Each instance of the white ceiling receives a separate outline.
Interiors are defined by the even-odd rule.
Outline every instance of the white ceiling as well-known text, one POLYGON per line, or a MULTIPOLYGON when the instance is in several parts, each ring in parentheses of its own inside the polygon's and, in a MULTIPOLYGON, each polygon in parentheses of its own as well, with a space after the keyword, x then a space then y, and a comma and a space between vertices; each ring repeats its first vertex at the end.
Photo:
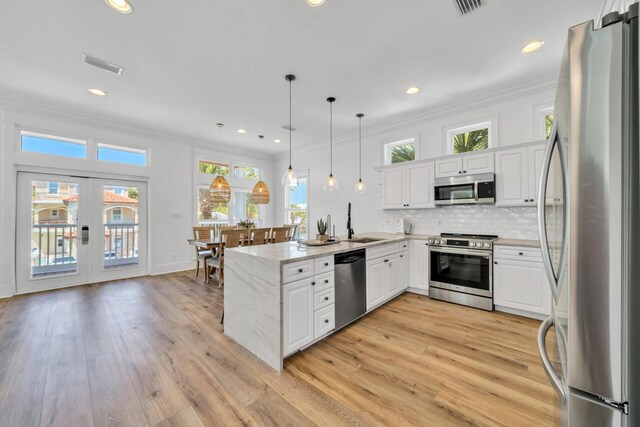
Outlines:
POLYGON ((213 144, 222 141, 239 149, 272 153, 287 150, 287 132, 280 127, 288 122, 288 87, 283 75, 293 72, 298 78, 294 83, 294 147, 321 141, 328 137, 328 96, 335 96, 334 136, 353 133, 357 125, 355 113, 365 112, 365 127, 377 126, 451 101, 464 102, 460 94, 480 95, 550 81, 557 75, 567 27, 597 17, 602 0, 486 0, 480 9, 461 17, 453 0, 327 0, 322 7, 309 7, 304 0, 201 0, 197 1, 133 0, 134 12, 125 16, 110 9, 103 0, 34 0, 3 2, 0 14, 0 96, 14 101, 38 103, 118 123, 156 130, 213 144), (125 67, 122 77, 113 75, 82 63, 83 52, 125 67), (534 37, 547 41, 537 53, 522 55, 519 48, 534 37), (109 95, 101 99, 86 92, 91 86, 103 89, 109 95), (419 95, 408 96, 403 92, 413 84, 424 89, 419 95), (218 121, 227 124, 221 133, 215 125, 218 121), (237 128, 248 128, 248 134, 238 135, 237 128), (275 137, 283 140, 283 144, 273 144, 275 137))

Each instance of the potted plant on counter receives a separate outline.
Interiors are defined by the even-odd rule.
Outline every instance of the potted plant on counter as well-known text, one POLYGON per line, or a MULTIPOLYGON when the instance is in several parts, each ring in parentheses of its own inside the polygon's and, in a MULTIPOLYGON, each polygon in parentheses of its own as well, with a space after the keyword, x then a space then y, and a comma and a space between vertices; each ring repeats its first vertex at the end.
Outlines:
POLYGON ((325 242, 330 238, 326 235, 327 229, 327 224, 323 219, 319 219, 317 222, 317 227, 318 233, 316 236, 316 240, 320 241, 321 242, 325 242))
POLYGON ((245 219, 247 220, 242 220, 237 223, 238 226, 246 229, 250 229, 255 227, 255 224, 253 220, 251 219, 245 219))

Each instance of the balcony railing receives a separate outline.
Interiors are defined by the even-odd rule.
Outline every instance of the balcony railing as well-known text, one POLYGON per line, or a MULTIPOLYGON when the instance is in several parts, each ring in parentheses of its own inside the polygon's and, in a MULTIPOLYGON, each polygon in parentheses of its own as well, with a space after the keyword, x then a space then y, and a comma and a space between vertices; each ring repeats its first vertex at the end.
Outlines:
POLYGON ((139 261, 138 246, 138 234, 139 232, 137 223, 130 223, 126 224, 122 223, 110 223, 104 225, 105 241, 104 268, 111 268, 125 266, 137 265, 139 261))

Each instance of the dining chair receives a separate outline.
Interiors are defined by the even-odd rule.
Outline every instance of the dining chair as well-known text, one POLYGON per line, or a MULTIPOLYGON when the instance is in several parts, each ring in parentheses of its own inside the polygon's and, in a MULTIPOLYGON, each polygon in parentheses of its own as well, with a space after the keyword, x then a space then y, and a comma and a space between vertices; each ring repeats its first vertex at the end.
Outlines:
POLYGON ((218 249, 215 256, 206 260, 205 269, 207 283, 210 283, 210 276, 213 272, 213 270, 217 270, 218 281, 221 288, 224 283, 224 253, 225 249, 240 247, 245 240, 246 231, 242 230, 225 230, 221 232, 218 247, 218 249))
POLYGON ((272 229, 271 242, 274 243, 281 243, 289 241, 289 235, 291 230, 290 226, 285 226, 287 227, 275 227, 272 229))
MULTIPOLYGON (((194 226, 193 231, 194 239, 203 239, 212 238, 215 231, 213 227, 209 226, 194 226)), ((204 266, 207 259, 212 257, 212 250, 203 250, 195 246, 196 258, 196 278, 199 274, 200 264, 201 260, 204 266)))
POLYGON ((298 225, 296 224, 284 224, 283 227, 288 227, 290 228, 289 239, 291 241, 293 241, 295 237, 296 231, 298 227, 298 225))
POLYGON ((249 230, 249 243, 252 245, 263 245, 269 243, 271 232, 271 228, 254 228, 249 230))

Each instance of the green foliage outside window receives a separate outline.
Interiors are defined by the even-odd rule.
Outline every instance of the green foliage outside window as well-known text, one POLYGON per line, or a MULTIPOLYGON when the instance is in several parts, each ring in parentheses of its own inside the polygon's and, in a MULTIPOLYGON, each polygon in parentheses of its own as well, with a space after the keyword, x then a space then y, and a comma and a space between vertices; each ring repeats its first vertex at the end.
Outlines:
POLYGON ((406 162, 415 160, 415 145, 413 144, 401 145, 403 146, 392 147, 391 152, 391 164, 406 162))
POLYGON ((487 128, 456 134, 453 139, 453 153, 463 153, 487 149, 489 141, 488 136, 489 129, 487 128))
POLYGON ((547 140, 550 137, 552 128, 553 127, 554 119, 553 114, 548 114, 546 115, 545 116, 545 136, 547 140))
POLYGON ((199 172, 204 174, 217 175, 227 176, 229 173, 229 166, 227 165, 203 161, 199 161, 199 172))

